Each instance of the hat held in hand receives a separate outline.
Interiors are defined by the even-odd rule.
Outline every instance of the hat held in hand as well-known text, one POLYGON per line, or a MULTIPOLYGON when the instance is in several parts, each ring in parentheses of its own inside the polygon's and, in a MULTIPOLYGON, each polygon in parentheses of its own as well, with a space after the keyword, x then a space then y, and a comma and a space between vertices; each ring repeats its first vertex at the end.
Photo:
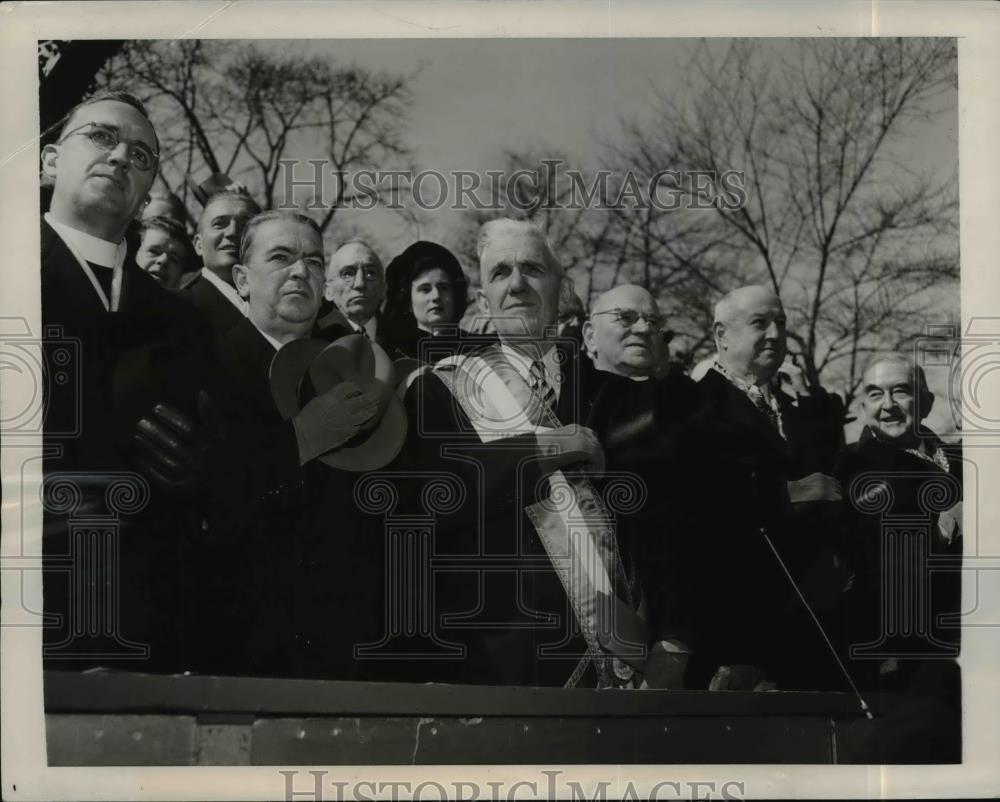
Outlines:
POLYGON ((362 472, 381 468, 393 460, 401 449, 407 432, 407 420, 403 406, 396 394, 396 379, 392 361, 382 348, 361 334, 351 334, 340 338, 331 343, 313 339, 292 341, 279 349, 272 360, 269 374, 272 396, 282 417, 287 420, 296 416, 311 399, 326 392, 344 381, 351 381, 365 393, 373 393, 378 399, 378 411, 370 423, 343 446, 319 456, 319 460, 332 467, 347 471, 362 472))

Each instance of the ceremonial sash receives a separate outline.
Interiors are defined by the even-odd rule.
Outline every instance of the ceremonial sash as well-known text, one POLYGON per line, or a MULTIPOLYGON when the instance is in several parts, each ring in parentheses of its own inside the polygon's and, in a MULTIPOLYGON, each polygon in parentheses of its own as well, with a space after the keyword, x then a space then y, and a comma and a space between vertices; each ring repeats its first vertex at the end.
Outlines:
MULTIPOLYGON (((618 587, 628 594, 611 519, 590 482, 583 476, 568 477, 560 470, 548 475, 549 497, 524 508, 526 513, 540 539, 570 601, 589 650, 565 685, 577 685, 589 662, 595 665, 601 687, 632 686, 635 681, 635 669, 645 657, 645 626, 631 608, 617 597, 612 576, 619 577, 618 587)), ((452 356, 438 363, 434 371, 446 383, 484 443, 524 434, 531 434, 559 427, 561 423, 497 349, 492 349, 473 356, 452 356)))

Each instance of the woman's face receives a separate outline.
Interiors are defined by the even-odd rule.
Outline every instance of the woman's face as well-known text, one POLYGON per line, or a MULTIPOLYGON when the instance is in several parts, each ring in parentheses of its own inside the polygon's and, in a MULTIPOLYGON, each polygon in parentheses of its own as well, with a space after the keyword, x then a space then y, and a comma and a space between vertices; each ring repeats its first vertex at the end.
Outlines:
POLYGON ((419 274, 411 285, 411 305, 414 317, 419 327, 429 330, 432 324, 451 322, 454 308, 452 284, 447 273, 443 268, 433 268, 419 274))

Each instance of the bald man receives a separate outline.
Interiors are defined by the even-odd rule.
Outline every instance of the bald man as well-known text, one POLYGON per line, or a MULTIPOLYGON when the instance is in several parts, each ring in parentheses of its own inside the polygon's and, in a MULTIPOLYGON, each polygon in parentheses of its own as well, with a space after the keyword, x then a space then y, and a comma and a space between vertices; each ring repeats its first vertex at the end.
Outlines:
POLYGON ((674 535, 670 523, 680 499, 674 492, 677 474, 685 468, 676 446, 676 434, 698 405, 697 385, 679 371, 659 375, 666 353, 663 336, 664 320, 651 293, 641 286, 626 284, 610 289, 597 298, 582 330, 585 347, 595 369, 588 377, 587 425, 595 431, 604 449, 610 475, 628 474, 643 485, 646 502, 640 509, 618 517, 617 532, 620 550, 637 584, 633 592, 644 599, 651 628, 653 648, 645 670, 645 681, 648 687, 683 688, 687 649, 673 623, 674 610, 678 607, 676 565, 665 557, 664 540, 674 535))
POLYGON ((584 342, 588 352, 599 370, 643 380, 652 376, 659 364, 664 346, 662 335, 664 320, 651 294, 645 289, 636 285, 627 284, 615 287, 602 294, 595 302, 589 317, 583 325, 584 342))
POLYGON ((687 678, 692 687, 727 688, 840 686, 844 683, 809 614, 785 574, 786 567, 810 593, 837 581, 831 531, 809 516, 835 516, 842 497, 839 484, 829 476, 833 456, 816 444, 808 410, 811 399, 799 398, 795 404, 774 382, 786 352, 786 317, 780 300, 770 288, 748 285, 725 295, 716 306, 713 328, 718 357, 698 385, 700 407, 678 434, 685 467, 678 477, 678 496, 686 500, 686 508, 674 522, 683 534, 671 542, 673 562, 682 566, 683 598, 691 601, 676 617, 680 639, 690 647, 691 657, 687 678), (802 578, 809 573, 808 588, 802 578))

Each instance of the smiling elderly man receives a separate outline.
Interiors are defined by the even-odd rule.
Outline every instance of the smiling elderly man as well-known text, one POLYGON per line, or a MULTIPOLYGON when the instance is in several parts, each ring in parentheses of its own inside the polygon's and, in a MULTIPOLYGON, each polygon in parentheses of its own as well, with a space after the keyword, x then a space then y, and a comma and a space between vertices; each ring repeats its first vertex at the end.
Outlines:
POLYGON ((864 686, 901 686, 911 682, 922 661, 894 659, 909 654, 911 658, 956 655, 960 630, 941 616, 957 616, 960 611, 960 576, 957 564, 961 551, 962 444, 946 444, 923 423, 935 402, 922 369, 908 356, 889 354, 876 356, 863 373, 859 405, 864 426, 857 442, 848 446, 835 471, 849 493, 852 516, 852 563, 857 575, 849 595, 850 607, 849 640, 856 652, 847 654, 864 686), (926 521, 925 543, 913 542, 910 556, 929 555, 939 560, 937 568, 889 548, 892 544, 883 526, 892 517, 926 521), (903 614, 912 627, 894 626, 903 614), (883 609, 882 600, 888 590, 891 607, 883 609), (884 563, 889 554, 896 562, 884 563))
MULTIPOLYGON (((462 484, 464 504, 439 516, 434 554, 453 555, 453 570, 440 574, 430 612, 436 643, 464 648, 464 659, 414 662, 427 671, 425 678, 498 684, 611 686, 631 683, 636 673, 627 661, 645 656, 645 636, 621 637, 620 629, 639 624, 621 593, 627 593, 613 541, 598 497, 578 469, 601 466, 601 449, 591 430, 578 426, 577 367, 575 355, 560 348, 555 337, 562 270, 542 232, 526 221, 499 219, 482 225, 478 243, 481 283, 476 302, 499 334, 499 340, 440 362, 415 380, 407 395, 411 434, 407 446, 407 468, 413 471, 447 472, 462 484), (571 549, 569 522, 578 530, 580 519, 589 522, 571 549)), ((410 599, 412 604, 427 604, 427 599, 410 599)))
POLYGON ((858 441, 848 446, 834 471, 849 497, 849 560, 855 577, 847 594, 847 636, 843 656, 860 689, 887 691, 892 704, 856 745, 852 760, 868 763, 961 761, 961 676, 956 660, 960 648, 963 471, 961 443, 945 443, 924 424, 935 400, 922 369, 910 355, 876 354, 863 373, 858 404, 864 425, 858 441))

